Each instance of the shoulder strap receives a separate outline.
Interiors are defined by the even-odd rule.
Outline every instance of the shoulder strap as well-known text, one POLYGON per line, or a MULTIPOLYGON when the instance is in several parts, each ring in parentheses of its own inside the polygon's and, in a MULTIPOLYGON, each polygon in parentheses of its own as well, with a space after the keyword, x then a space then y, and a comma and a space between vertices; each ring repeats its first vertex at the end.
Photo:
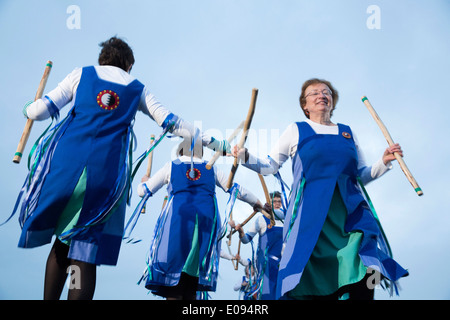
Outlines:
POLYGON ((313 137, 317 135, 316 133, 308 123, 304 121, 296 123, 299 131, 299 139, 297 147, 297 154, 303 145, 313 137))
POLYGON ((339 135, 350 139, 354 142, 353 136, 351 128, 347 125, 339 123, 338 122, 339 131, 339 135))

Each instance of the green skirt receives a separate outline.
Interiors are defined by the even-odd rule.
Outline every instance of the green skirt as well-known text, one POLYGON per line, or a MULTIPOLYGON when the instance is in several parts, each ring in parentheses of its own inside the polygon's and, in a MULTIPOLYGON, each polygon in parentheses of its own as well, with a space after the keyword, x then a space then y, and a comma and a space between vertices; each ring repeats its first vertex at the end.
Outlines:
POLYGON ((308 299, 312 296, 323 296, 333 294, 340 288, 346 285, 355 283, 363 279, 366 274, 367 269, 363 264, 358 254, 363 234, 359 232, 346 233, 344 229, 347 216, 347 210, 337 187, 336 186, 333 196, 328 214, 312 254, 305 268, 299 283, 293 290, 288 293, 290 297, 296 299, 308 299))
MULTIPOLYGON (((81 212, 83 207, 84 197, 86 192, 86 188, 87 174, 85 167, 70 198, 68 202, 60 216, 56 225, 54 233, 61 241, 67 245, 70 245, 70 239, 62 240, 59 236, 72 229, 76 226, 81 212)), ((111 211, 110 216, 116 211, 117 207, 119 207, 127 196, 125 192, 122 197, 114 207, 111 211)))

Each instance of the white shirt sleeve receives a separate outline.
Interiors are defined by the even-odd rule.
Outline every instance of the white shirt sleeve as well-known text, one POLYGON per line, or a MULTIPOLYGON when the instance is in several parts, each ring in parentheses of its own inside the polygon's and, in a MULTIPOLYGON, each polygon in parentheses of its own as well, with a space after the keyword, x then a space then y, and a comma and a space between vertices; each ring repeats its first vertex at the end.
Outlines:
POLYGON ((276 174, 289 157, 293 157, 295 155, 299 138, 299 134, 297 126, 295 123, 291 123, 285 130, 280 137, 275 145, 272 149, 268 157, 264 159, 254 157, 253 155, 249 154, 249 158, 247 162, 243 164, 246 167, 263 175, 276 174))
MULTIPOLYGON (((169 183, 171 174, 172 163, 168 162, 159 170, 146 181, 145 184, 151 193, 154 194, 165 185, 169 183)), ((137 188, 137 192, 140 197, 142 197, 146 194, 146 190, 144 186, 144 183, 140 183, 137 188)))
POLYGON ((220 257, 225 259, 228 260, 232 260, 233 256, 231 254, 227 253, 223 250, 221 250, 220 253, 220 257))
MULTIPOLYGON (((143 91, 138 109, 152 118, 158 125, 158 126, 162 126, 164 120, 172 113, 163 104, 159 102, 153 94, 145 87, 143 91)), ((190 123, 178 117, 178 121, 176 123, 175 128, 172 134, 182 137, 189 135, 194 136, 195 131, 195 127, 190 123)), ((202 143, 205 147, 207 145, 212 141, 212 137, 202 132, 202 143)))
MULTIPOLYGON (((48 93, 47 96, 52 100, 56 107, 60 110, 70 102, 72 101, 75 94, 81 77, 82 69, 80 68, 76 68, 59 83, 57 87, 48 93)), ((28 118, 34 120, 44 120, 50 118, 50 113, 46 105, 42 99, 39 99, 29 105, 26 111, 28 118)))
POLYGON ((267 229, 267 224, 262 216, 257 216, 253 224, 251 224, 244 236, 244 237, 241 238, 242 243, 246 244, 250 242, 258 233, 260 237, 261 236, 264 235, 267 229))
MULTIPOLYGON (((237 197, 238 199, 247 203, 253 207, 258 201, 258 199, 255 195, 245 188, 240 185, 239 186, 239 193, 237 197)), ((213 165, 214 173, 215 173, 216 185, 220 187, 224 192, 228 192, 227 184, 228 182, 228 176, 225 175, 224 172, 218 169, 214 166, 213 165)))
POLYGON ((138 109, 144 113, 149 116, 160 126, 161 126, 166 118, 170 113, 170 111, 164 107, 148 89, 147 87, 144 87, 141 97, 140 102, 138 109))
POLYGON ((377 161, 371 166, 366 165, 365 157, 361 148, 360 148, 358 140, 354 132, 353 133, 353 138, 355 142, 355 146, 357 151, 358 161, 358 174, 360 177, 363 184, 365 185, 376 179, 380 177, 392 168, 392 164, 391 163, 384 165, 382 158, 377 161))

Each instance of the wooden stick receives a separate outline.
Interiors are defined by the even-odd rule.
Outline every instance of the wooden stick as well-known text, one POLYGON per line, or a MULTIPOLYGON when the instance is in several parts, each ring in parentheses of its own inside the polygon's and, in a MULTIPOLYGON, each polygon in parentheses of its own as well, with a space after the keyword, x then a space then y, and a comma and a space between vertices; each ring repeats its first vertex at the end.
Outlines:
POLYGON ((229 235, 227 236, 228 238, 227 245, 230 246, 231 246, 231 238, 232 236, 237 230, 233 228, 231 228, 230 231, 229 235))
MULTIPOLYGON (((22 156, 32 128, 34 121, 28 118, 24 128, 24 129, 16 150, 13 160, 14 163, 20 163, 22 156)), ((34 102, 42 97, 49 75, 53 64, 52 61, 47 61, 47 63, 37 91, 35 97, 34 102)))
MULTIPOLYGON (((259 211, 254 211, 241 223, 241 227, 242 227, 248 223, 248 221, 252 219, 259 211)), ((232 233, 233 234, 238 230, 234 229, 232 233)))
MULTIPOLYGON (((210 170, 218 158, 222 155, 223 155, 222 150, 218 150, 206 165, 206 169, 210 170)), ((245 122, 246 121, 242 121, 240 124, 233 132, 229 137, 227 140, 229 144, 230 142, 237 136, 243 127, 245 122)))
MULTIPOLYGON (((149 153, 148 157, 148 161, 146 173, 146 174, 149 178, 151 174, 152 165, 153 155, 153 150, 149 153)), ((150 138, 150 145, 152 145, 155 139, 155 135, 153 133, 150 138)))
MULTIPOLYGON (((231 257, 232 256, 233 258, 233 255, 231 251, 230 245, 227 244, 228 251, 231 257)), ((232 257, 231 260, 230 260, 234 268, 236 268, 235 263, 235 261, 232 257)))
MULTIPOLYGON (((241 226, 241 228, 247 224, 258 212, 260 212, 269 219, 271 218, 271 215, 265 211, 263 210, 259 211, 254 211, 240 224, 241 226)), ((229 237, 237 231, 238 230, 234 229, 229 233, 231 234, 227 237, 229 237)))
MULTIPOLYGON (((272 205, 270 195, 268 191, 267 186, 265 182, 264 177, 260 174, 258 172, 258 176, 260 180, 265 196, 266 200, 266 203, 272 205)), ((276 225, 275 224, 275 221, 273 212, 271 212, 270 217, 270 225, 268 225, 269 230, 272 226, 276 225)))
POLYGON ((238 270, 239 260, 237 257, 238 256, 240 255, 241 241, 240 239, 238 245, 238 250, 236 256, 234 257, 236 257, 236 261, 235 270, 238 270))
POLYGON ((162 208, 163 210, 168 200, 168 196, 166 195, 164 198, 162 208))
MULTIPOLYGON (((394 142, 386 127, 383 123, 371 104, 366 96, 362 96, 362 101, 368 109, 371 114, 380 128, 390 147, 394 144, 394 142)), ((416 181, 406 165, 401 155, 396 152, 395 151, 394 155, 400 166, 405 175, 411 184, 418 195, 421 196, 423 195, 423 192, 416 181)))
MULTIPOLYGON (((146 173, 146 176, 150 177, 151 173, 152 166, 153 154, 153 150, 149 153, 148 157, 148 161, 146 173)), ((155 139, 155 135, 153 134, 152 133, 150 140, 150 145, 152 145, 155 139)), ((146 210, 146 206, 144 205, 142 208, 141 213, 144 214, 145 214, 146 210)))
MULTIPOLYGON (((252 94, 251 101, 246 119, 244 124, 243 133, 241 137, 241 139, 238 145, 240 149, 241 148, 243 147, 247 138, 249 129, 251 124, 255 109, 257 96, 258 94, 258 89, 254 88, 252 90, 252 94)), ((234 163, 231 169, 227 184, 227 189, 230 189, 233 183, 233 181, 236 171, 238 167, 238 161, 237 156, 234 160, 234 163)))

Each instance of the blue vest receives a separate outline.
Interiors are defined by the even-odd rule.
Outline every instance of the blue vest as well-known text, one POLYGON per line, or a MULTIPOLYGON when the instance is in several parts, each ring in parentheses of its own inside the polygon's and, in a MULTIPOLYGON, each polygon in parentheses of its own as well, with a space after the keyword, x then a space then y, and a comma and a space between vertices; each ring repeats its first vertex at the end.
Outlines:
MULTIPOLYGON (((261 300, 274 300, 276 297, 276 285, 278 273, 278 268, 281 256, 283 240, 283 227, 279 226, 273 226, 270 228, 267 227, 266 231, 259 239, 257 254, 257 266, 259 275, 262 279, 261 297, 261 300)), ((263 217, 268 227, 270 223, 270 220, 264 216, 263 217)))
MULTIPOLYGON (((60 214, 64 209, 84 169, 88 172, 83 206, 77 225, 84 228, 103 209, 118 201, 116 197, 127 193, 129 187, 128 174, 126 163, 128 155, 129 142, 132 122, 136 113, 144 86, 137 79, 126 86, 100 79, 96 74, 95 67, 84 67, 74 100, 74 106, 55 134, 59 137, 54 146, 45 151, 50 155, 49 169, 43 178, 37 206, 24 224, 19 246, 24 247, 31 247, 49 243, 60 214), (123 190, 119 194, 116 190, 123 190)), ((121 205, 105 219, 111 220, 104 233, 105 224, 103 223, 87 228, 84 232, 73 237, 69 257, 75 257, 79 260, 99 264, 115 264, 122 236, 126 201, 122 201, 121 205)))
POLYGON ((191 270, 198 268, 199 283, 198 291, 215 291, 217 281, 220 252, 220 241, 218 241, 218 234, 220 227, 220 217, 216 206, 214 170, 206 170, 206 162, 194 163, 194 178, 189 175, 191 168, 190 163, 185 163, 177 159, 172 162, 170 182, 167 189, 170 196, 167 204, 155 228, 155 237, 151 246, 149 275, 146 281, 146 287, 157 294, 162 286, 173 286, 177 284, 182 272, 186 266, 191 270), (197 261, 193 260, 187 265, 188 258, 194 251, 198 252, 198 265, 195 265, 197 261), (192 240, 197 236, 197 241, 192 240))

